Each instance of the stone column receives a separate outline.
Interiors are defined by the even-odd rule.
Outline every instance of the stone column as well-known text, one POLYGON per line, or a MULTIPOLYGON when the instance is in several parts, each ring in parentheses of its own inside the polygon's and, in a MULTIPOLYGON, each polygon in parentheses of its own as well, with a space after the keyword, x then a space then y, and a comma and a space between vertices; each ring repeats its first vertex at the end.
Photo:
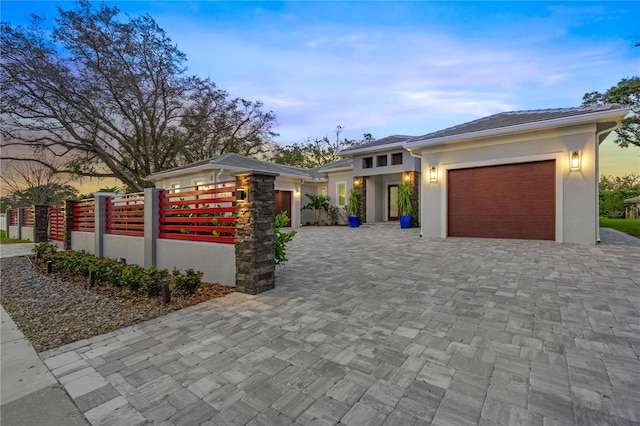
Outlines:
POLYGON ((48 215, 49 211, 49 206, 45 205, 34 205, 34 242, 37 243, 44 242, 48 241, 49 234, 48 230, 49 224, 49 219, 48 215))
POLYGON ((359 210, 358 216, 360 216, 360 223, 366 223, 366 209, 367 211, 366 205, 367 201, 366 196, 366 176, 357 176, 353 178, 353 188, 358 192, 360 201, 359 210))
POLYGON ((415 227, 419 226, 420 210, 419 212, 420 200, 419 201, 420 193, 419 187, 420 181, 420 172, 416 171, 412 171, 407 173, 409 177, 409 183, 411 187, 412 191, 411 196, 412 215, 411 222, 411 226, 415 227))
POLYGON ((149 268, 156 264, 156 244, 159 237, 159 215, 160 189, 154 188, 146 188, 144 191, 144 267, 149 268))
POLYGON ((274 229, 275 207, 275 196, 274 185, 276 174, 270 174, 262 172, 247 172, 249 173, 236 175, 236 191, 246 190, 246 201, 236 201, 236 214, 237 220, 235 242, 236 282, 236 291, 253 295, 275 288, 275 240, 274 229))
POLYGON ((65 210, 64 231, 63 247, 66 251, 72 249, 72 241, 73 219, 73 207, 76 200, 64 200, 64 206, 65 210))

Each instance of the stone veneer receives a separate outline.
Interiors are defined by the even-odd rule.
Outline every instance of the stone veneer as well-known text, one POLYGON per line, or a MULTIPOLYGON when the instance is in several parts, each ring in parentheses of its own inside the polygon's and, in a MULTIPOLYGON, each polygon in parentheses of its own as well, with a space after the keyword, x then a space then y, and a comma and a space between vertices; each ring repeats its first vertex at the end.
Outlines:
POLYGON ((353 178, 353 188, 358 192, 360 201, 359 208, 360 223, 366 223, 366 207, 367 203, 366 194, 366 176, 357 176, 353 178))
POLYGON ((44 242, 48 241, 48 225, 49 227, 48 218, 49 206, 45 205, 34 205, 34 242, 37 243, 44 242))
POLYGON ((236 203, 236 212, 237 220, 235 240, 236 270, 236 291, 253 295, 275 288, 275 241, 274 228, 275 206, 274 190, 275 174, 255 173, 236 175, 236 190, 242 189, 246 190, 246 201, 236 203))

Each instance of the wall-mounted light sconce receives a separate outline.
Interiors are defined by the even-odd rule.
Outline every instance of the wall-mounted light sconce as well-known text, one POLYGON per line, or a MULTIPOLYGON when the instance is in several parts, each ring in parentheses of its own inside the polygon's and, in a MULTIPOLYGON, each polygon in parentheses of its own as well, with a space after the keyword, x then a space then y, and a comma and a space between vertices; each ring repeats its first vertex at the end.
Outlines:
POLYGON ((433 165, 430 169, 429 173, 430 181, 433 182, 437 182, 437 168, 434 166, 433 165))
POLYGON ((295 190, 294 193, 294 197, 296 200, 300 198, 300 192, 299 190, 295 190))
POLYGON ((408 183, 410 180, 410 176, 407 172, 404 177, 404 181, 408 183))
POLYGON ((247 201, 247 192, 245 188, 237 188, 235 193, 236 195, 236 202, 238 202, 243 203, 247 201))
POLYGON ((581 163, 580 158, 580 152, 578 151, 571 151, 570 156, 570 169, 573 170, 579 170, 580 168, 581 163))
POLYGON ((359 179, 355 179, 354 182, 354 186, 358 186, 360 185, 360 181, 359 179))

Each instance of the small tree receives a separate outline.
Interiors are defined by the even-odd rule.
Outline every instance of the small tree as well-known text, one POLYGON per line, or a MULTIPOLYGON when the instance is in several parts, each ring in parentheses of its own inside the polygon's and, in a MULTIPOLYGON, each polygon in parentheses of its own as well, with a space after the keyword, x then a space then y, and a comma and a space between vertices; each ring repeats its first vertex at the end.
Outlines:
POLYGON ((319 224, 319 215, 321 211, 328 212, 330 205, 330 197, 322 194, 315 195, 313 194, 305 193, 305 195, 310 201, 306 205, 302 207, 302 210, 314 210, 314 216, 315 224, 319 224))

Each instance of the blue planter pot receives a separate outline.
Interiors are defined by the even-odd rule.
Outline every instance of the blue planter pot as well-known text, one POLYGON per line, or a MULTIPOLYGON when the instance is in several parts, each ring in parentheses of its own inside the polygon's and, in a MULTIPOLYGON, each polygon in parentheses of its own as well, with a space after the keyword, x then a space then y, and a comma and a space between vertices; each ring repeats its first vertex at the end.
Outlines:
POLYGON ((411 215, 407 215, 405 216, 399 216, 399 220, 401 228, 410 228, 411 224, 411 215))
POLYGON ((359 223, 360 219, 359 216, 348 216, 349 227, 354 228, 359 227, 359 223))

